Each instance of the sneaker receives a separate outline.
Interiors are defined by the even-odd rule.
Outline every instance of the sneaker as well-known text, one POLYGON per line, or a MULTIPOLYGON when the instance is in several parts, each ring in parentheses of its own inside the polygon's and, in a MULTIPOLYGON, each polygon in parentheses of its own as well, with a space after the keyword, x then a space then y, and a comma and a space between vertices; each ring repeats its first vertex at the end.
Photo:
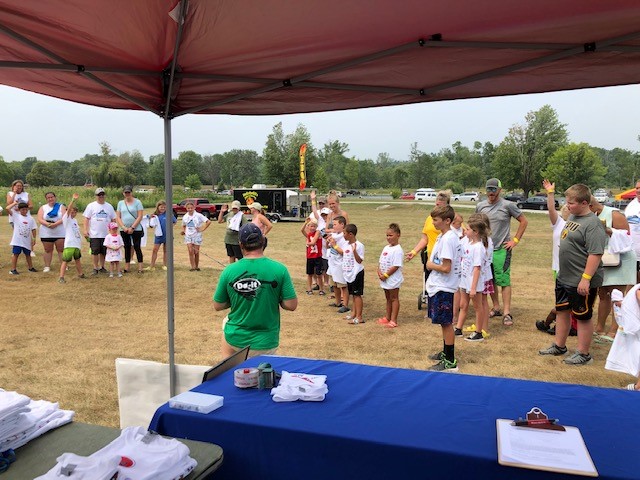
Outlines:
POLYGON ((550 326, 546 324, 546 322, 542 320, 540 320, 535 322, 535 325, 538 330, 543 332, 547 332, 549 330, 550 326))
POLYGON ((635 384, 633 383, 629 384, 623 389, 630 391, 635 391, 635 384))
POLYGON ((463 336, 463 333, 461 329, 457 328, 455 328, 454 331, 454 335, 459 337, 463 336))
POLYGON ((50 267, 44 267, 43 269, 43 273, 49 273, 50 271, 50 267))
POLYGON ((563 360, 563 363, 570 365, 585 365, 593 363, 593 359, 590 354, 583 354, 577 351, 573 355, 563 360))
POLYGON ((16 270, 10 270, 10 275, 19 275, 19 272, 16 270))
POLYGON ((428 359, 430 360, 439 361, 445 358, 443 350, 439 352, 431 355, 429 355, 428 359))
POLYGON ((166 271, 167 270, 167 266, 162 266, 162 270, 166 271))
POLYGON ((123 273, 122 272, 118 272, 118 278, 122 278, 123 277, 123 273))
POLYGON ((58 283, 64 284, 65 282, 66 284, 66 279, 65 281, 64 277, 60 277, 58 281, 58 283))
POLYGON ((351 311, 351 309, 349 307, 343 306, 336 311, 339 313, 345 313, 351 311))
POLYGON ((105 268, 103 267, 99 269, 98 272, 101 273, 108 273, 108 270, 105 268))
POLYGON ((312 290, 318 291, 319 289, 320 291, 319 285, 315 284, 314 284, 312 288, 312 290))
POLYGON ((555 326, 551 327, 545 332, 553 336, 555 335, 555 326))
POLYGON ((109 278, 114 278, 114 274, 113 273, 109 273, 109 278))
POLYGON ((486 339, 490 337, 490 334, 483 329, 481 332, 484 339, 486 339))
POLYGON ((472 324, 472 325, 463 329, 463 332, 470 333, 476 332, 476 328, 475 324, 472 324))
POLYGON ((307 290, 306 293, 308 295, 313 295, 313 290, 307 290))
POLYGON ((465 338, 465 340, 473 342, 480 342, 484 340, 484 337, 481 332, 475 332, 470 335, 470 336, 465 338))
POLYGON ((32 257, 36 257, 36 253, 33 251, 31 251, 30 256, 32 257))
POLYGON ((81 279, 85 279, 86 277, 84 273, 81 274, 77 276, 79 277, 77 278, 81 279))
POLYGON ((334 293, 334 286, 330 286, 330 293, 334 293))
POLYGON ((351 315, 349 314, 345 316, 345 320, 352 320, 354 317, 351 315))
POLYGON ((28 271, 33 273, 37 273, 37 270, 33 267, 31 268, 29 268, 28 271))
POLYGON ((457 359, 452 362, 448 361, 446 358, 442 358, 438 363, 430 367, 428 370, 432 371, 436 371, 457 372, 458 368, 457 359))
POLYGON ((101 270, 99 269, 93 269, 92 274, 94 276, 99 274, 101 270))
POLYGON ((550 355, 557 356, 564 355, 568 352, 566 347, 560 347, 555 344, 555 343, 546 349, 539 350, 539 354, 542 355, 550 355))

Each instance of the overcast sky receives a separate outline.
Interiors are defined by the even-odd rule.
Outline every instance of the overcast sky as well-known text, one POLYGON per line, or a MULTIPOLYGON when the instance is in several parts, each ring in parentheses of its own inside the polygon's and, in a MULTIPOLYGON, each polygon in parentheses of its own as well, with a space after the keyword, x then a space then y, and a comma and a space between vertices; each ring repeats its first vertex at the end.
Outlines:
MULTIPOLYGON (((349 144, 348 155, 361 159, 375 159, 380 152, 388 152, 393 159, 407 160, 412 142, 417 142, 420 150, 434 153, 459 141, 472 148, 474 141, 500 143, 514 123, 523 123, 526 113, 548 104, 556 110, 561 122, 567 124, 571 140, 605 148, 619 147, 635 151, 640 150, 640 85, 553 93, 426 103, 415 105, 373 108, 338 112, 258 117, 190 115, 173 120, 173 157, 183 150, 193 150, 201 154, 221 153, 235 148, 255 150, 261 154, 268 135, 276 123, 282 122, 286 133, 292 133, 300 122, 310 131, 313 146, 320 148, 328 141, 337 140, 349 144)), ((76 104, 0 85, 0 105, 4 106, 0 119, 0 155, 7 161, 22 160, 33 155, 40 160, 75 160, 89 153, 99 153, 99 142, 107 141, 115 154, 138 149, 146 159, 151 155, 163 152, 163 122, 151 113, 99 108, 76 104)))

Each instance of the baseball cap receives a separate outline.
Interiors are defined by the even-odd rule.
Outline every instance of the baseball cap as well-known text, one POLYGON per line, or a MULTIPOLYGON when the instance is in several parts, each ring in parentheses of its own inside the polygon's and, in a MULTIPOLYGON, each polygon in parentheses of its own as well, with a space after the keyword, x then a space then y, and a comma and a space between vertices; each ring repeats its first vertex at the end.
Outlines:
POLYGON ((320 210, 320 214, 330 214, 331 212, 331 210, 329 208, 325 207, 320 210))
POLYGON ((241 205, 239 201, 237 200, 233 200, 231 204, 231 209, 240 209, 241 207, 241 205))
POLYGON ((622 292, 621 291, 617 289, 613 289, 611 293, 611 300, 615 302, 618 301, 622 301, 624 297, 622 292))
POLYGON ((502 187, 501 182, 499 179, 495 178, 490 178, 486 183, 486 188, 496 188, 501 189, 502 187))
POLYGON ((123 191, 124 193, 129 192, 129 193, 132 192, 132 187, 131 185, 127 185, 123 187, 123 191))
POLYGON ((240 228, 239 235, 239 241, 246 246, 254 246, 263 243, 263 236, 261 231, 259 227, 252 223, 248 223, 240 228))
POLYGON ((115 229, 113 228, 117 229, 118 227, 117 223, 115 222, 110 222, 108 225, 108 230, 115 229))
POLYGON ((253 202, 253 203, 249 205, 249 208, 253 209, 254 208, 260 211, 262 210, 262 206, 261 204, 257 202, 253 202))
POLYGON ((97 188, 95 191, 95 195, 98 195, 102 193, 105 193, 105 190, 102 188, 97 188))

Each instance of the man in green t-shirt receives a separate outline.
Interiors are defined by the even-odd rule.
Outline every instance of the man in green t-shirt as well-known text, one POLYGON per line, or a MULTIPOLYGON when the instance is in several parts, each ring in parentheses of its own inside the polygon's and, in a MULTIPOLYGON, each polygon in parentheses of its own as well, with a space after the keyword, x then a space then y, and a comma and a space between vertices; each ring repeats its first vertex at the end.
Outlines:
POLYGON ((287 268, 282 264, 264 256, 263 252, 264 238, 259 228, 253 222, 240 227, 239 240, 244 258, 227 266, 221 274, 213 299, 215 311, 231 308, 223 323, 223 336, 221 344, 222 356, 227 357, 250 344, 252 355, 276 352, 279 343, 280 323, 280 307, 293 312, 297 307, 297 297, 287 268))

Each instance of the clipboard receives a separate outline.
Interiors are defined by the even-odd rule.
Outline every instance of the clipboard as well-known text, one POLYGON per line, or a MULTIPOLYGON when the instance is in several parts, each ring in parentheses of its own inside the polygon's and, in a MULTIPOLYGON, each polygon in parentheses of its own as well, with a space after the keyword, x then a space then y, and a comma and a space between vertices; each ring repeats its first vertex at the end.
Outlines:
POLYGON ((550 419, 539 408, 535 407, 527 413, 527 418, 514 421, 506 419, 496 419, 498 464, 506 466, 595 477, 599 476, 579 429, 575 427, 568 427, 559 425, 557 420, 550 419))

